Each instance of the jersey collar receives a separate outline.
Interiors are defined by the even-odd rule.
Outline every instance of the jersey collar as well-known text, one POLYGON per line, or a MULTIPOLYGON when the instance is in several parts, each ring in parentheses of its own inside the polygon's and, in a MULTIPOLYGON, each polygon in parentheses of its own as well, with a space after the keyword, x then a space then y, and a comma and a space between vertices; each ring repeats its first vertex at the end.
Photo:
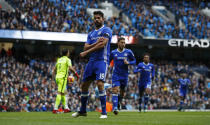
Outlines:
POLYGON ((149 65, 151 63, 146 64, 143 62, 144 65, 149 65))
POLYGON ((117 51, 120 53, 124 52, 125 50, 125 48, 122 49, 124 50, 120 52, 117 47, 117 51))
POLYGON ((103 25, 102 27, 97 30, 95 28, 95 31, 97 31, 103 28, 105 26, 103 25))

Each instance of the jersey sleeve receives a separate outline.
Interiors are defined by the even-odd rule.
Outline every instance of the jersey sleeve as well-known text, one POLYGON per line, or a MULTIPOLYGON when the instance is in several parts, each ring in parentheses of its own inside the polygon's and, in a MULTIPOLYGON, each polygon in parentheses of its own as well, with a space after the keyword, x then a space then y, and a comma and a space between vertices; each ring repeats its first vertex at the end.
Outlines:
POLYGON ((129 60, 129 64, 132 65, 136 64, 136 60, 132 51, 130 49, 129 53, 129 57, 128 55, 129 60))
POLYGON ((90 34, 88 34, 87 41, 86 42, 87 44, 91 44, 90 34))
POLYGON ((72 64, 71 59, 69 59, 67 60, 68 64, 68 67, 72 67, 72 64))
POLYGON ((137 67, 134 69, 134 73, 141 72, 142 70, 141 66, 142 68, 141 63, 139 63, 137 67))
POLYGON ((191 82, 189 78, 188 81, 188 85, 191 85, 191 82))
POLYGON ((111 29, 107 28, 105 29, 104 29, 102 33, 102 37, 108 38, 110 40, 112 37, 112 33, 111 29))
POLYGON ((180 78, 177 80, 179 84, 181 84, 180 80, 182 80, 180 78))
POLYGON ((154 65, 152 65, 152 79, 154 79, 155 73, 154 65))
POLYGON ((110 55, 110 57, 109 61, 111 62, 113 59, 113 54, 114 56, 113 52, 113 50, 110 55))

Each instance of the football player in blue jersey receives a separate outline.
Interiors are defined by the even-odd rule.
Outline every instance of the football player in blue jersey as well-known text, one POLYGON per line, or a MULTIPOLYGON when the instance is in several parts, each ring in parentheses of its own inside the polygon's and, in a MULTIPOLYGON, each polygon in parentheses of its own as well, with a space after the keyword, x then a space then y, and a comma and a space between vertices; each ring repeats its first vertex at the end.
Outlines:
POLYGON ((139 63, 137 67, 134 71, 134 73, 140 72, 140 76, 138 80, 139 94, 139 112, 141 112, 142 106, 142 99, 143 99, 142 97, 144 96, 144 111, 146 110, 149 99, 149 96, 151 92, 151 84, 154 79, 155 73, 154 65, 151 63, 150 62, 150 56, 147 52, 146 54, 144 54, 143 58, 143 62, 139 63))
POLYGON ((185 110, 184 109, 184 101, 186 97, 188 90, 188 89, 190 85, 191 84, 190 79, 187 78, 187 72, 185 70, 181 70, 181 78, 178 79, 179 87, 179 92, 180 100, 180 104, 178 110, 179 111, 185 110))
POLYGON ((125 46, 125 38, 121 37, 120 37, 117 44, 118 46, 118 48, 112 51, 110 57, 110 61, 113 60, 114 62, 112 78, 112 93, 113 111, 116 116, 118 113, 118 103, 121 103, 121 101, 125 92, 125 89, 127 85, 128 77, 128 66, 136 64, 136 60, 133 53, 130 49, 126 49, 125 46))
POLYGON ((85 70, 83 76, 83 81, 81 87, 82 90, 81 95, 81 104, 80 111, 72 114, 73 117, 83 116, 87 116, 86 109, 87 102, 89 93, 88 90, 91 83, 95 80, 99 90, 99 94, 101 103, 102 111, 100 118, 107 118, 106 105, 106 94, 104 90, 104 84, 107 72, 108 65, 109 63, 110 49, 110 45, 112 36, 112 32, 110 28, 104 26, 104 16, 103 12, 99 11, 95 11, 93 12, 94 18, 95 30, 92 31, 88 34, 87 41, 84 46, 84 51, 80 53, 80 57, 84 57, 89 54, 90 55, 88 63, 85 68, 85 70))

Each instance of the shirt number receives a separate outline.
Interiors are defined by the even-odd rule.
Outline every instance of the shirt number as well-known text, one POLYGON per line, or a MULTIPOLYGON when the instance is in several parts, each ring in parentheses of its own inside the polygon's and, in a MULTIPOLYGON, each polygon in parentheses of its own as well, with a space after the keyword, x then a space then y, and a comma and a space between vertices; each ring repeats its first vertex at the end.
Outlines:
POLYGON ((100 77, 99 75, 100 79, 104 79, 105 75, 104 73, 100 73, 100 77))

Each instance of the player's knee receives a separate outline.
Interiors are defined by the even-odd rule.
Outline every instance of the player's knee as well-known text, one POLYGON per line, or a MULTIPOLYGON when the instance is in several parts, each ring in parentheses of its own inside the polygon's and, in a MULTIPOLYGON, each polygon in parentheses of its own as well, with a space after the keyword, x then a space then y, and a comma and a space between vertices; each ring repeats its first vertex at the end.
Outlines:
POLYGON ((180 100, 184 100, 184 97, 182 96, 180 96, 180 100))
POLYGON ((62 94, 62 93, 58 91, 57 94, 63 95, 62 94))
POLYGON ((63 92, 65 93, 61 93, 62 96, 65 96, 67 93, 67 91, 63 92))
POLYGON ((127 86, 121 85, 120 87, 120 91, 123 92, 125 91, 126 87, 127 86))
POLYGON ((151 92, 151 91, 148 87, 146 90, 146 94, 150 94, 151 92))
POLYGON ((113 89, 112 87, 112 93, 114 94, 118 94, 119 91, 118 88, 114 87, 113 89))
POLYGON ((103 91, 104 90, 104 86, 102 85, 98 85, 98 87, 99 91, 103 91))
POLYGON ((83 92, 87 92, 89 88, 87 85, 83 84, 82 84, 81 88, 83 92))
POLYGON ((103 91, 104 89, 104 82, 99 80, 98 79, 97 83, 99 91, 103 91))

